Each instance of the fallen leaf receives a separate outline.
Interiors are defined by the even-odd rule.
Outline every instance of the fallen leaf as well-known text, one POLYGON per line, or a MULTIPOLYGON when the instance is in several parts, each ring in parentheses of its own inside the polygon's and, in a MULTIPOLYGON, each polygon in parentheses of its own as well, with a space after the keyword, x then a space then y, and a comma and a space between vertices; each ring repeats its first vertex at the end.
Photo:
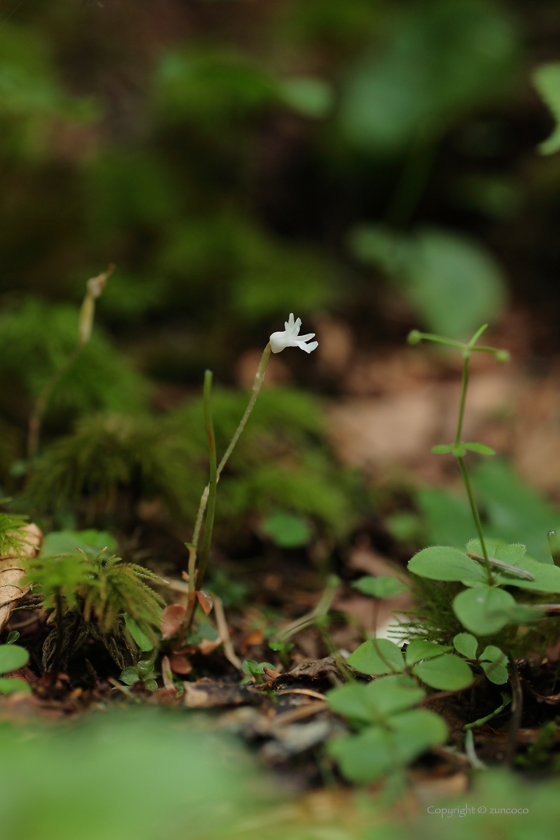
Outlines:
POLYGON ((178 632, 186 615, 186 607, 179 604, 174 604, 165 608, 162 614, 160 626, 161 626, 162 638, 167 639, 174 635, 178 632))
POLYGON ((192 670, 192 666, 188 659, 184 655, 172 653, 169 657, 169 661, 171 669, 176 673, 183 675, 189 674, 192 670))
POLYGON ((203 639, 196 647, 197 650, 204 655, 208 655, 223 643, 220 637, 219 639, 213 640, 203 639))
POLYGON ((200 590, 196 592, 199 603, 206 615, 209 615, 213 608, 213 598, 210 592, 204 590, 200 590))
POLYGON ((35 524, 30 524, 23 527, 20 532, 25 535, 19 553, 12 551, 0 559, 0 632, 8 621, 16 605, 29 591, 29 587, 25 583, 25 573, 22 563, 22 559, 38 555, 44 534, 35 524))
POLYGON ((258 628, 245 636, 242 641, 239 649, 242 655, 243 655, 247 652, 248 648, 255 645, 259 645, 263 642, 264 638, 263 632, 261 628, 258 628))

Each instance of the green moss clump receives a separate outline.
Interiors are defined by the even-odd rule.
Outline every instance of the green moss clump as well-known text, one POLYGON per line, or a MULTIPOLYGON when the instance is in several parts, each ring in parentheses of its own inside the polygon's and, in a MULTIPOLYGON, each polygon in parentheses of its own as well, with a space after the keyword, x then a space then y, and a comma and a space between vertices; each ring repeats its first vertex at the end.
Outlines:
MULTIPOLYGON (((17 306, 8 309, 0 317, 0 410, 4 416, 26 425, 31 406, 47 382, 75 348, 78 335, 78 311, 70 306, 63 305, 53 306, 37 299, 29 298, 17 306)), ((72 366, 63 374, 49 401, 48 412, 70 417, 98 410, 133 412, 145 409, 148 389, 145 380, 131 368, 96 327, 92 337, 72 366)))

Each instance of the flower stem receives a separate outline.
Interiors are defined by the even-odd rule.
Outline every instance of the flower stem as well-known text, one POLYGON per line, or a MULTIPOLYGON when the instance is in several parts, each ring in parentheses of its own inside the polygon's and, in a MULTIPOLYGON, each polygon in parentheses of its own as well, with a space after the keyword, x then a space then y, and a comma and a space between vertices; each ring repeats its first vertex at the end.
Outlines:
POLYGON ((477 531, 481 545, 482 553, 484 558, 489 586, 494 582, 491 570, 479 515, 474 496, 470 480, 463 457, 459 456, 458 459, 464 484, 466 489, 477 531))
MULTIPOLYGON (((217 468, 216 477, 217 482, 240 436, 243 431, 255 404, 263 383, 267 364, 271 353, 271 346, 269 341, 263 352, 253 383, 251 396, 248 405, 227 449, 217 468)), ((197 514, 192 542, 196 549, 198 545, 204 514, 208 502, 210 485, 207 485, 201 497, 197 514)))
POLYGON ((218 477, 215 440, 210 401, 212 384, 212 372, 208 370, 205 373, 203 400, 204 398, 204 412, 209 450, 209 468, 210 476, 207 509, 203 542, 196 577, 196 590, 201 588, 207 565, 212 536, 216 505, 216 488, 218 477))

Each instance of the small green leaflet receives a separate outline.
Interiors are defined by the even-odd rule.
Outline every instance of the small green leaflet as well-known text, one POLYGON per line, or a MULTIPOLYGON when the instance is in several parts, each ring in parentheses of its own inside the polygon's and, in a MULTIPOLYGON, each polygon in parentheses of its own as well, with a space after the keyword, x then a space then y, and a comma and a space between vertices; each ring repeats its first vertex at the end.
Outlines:
POLYGON ((422 550, 412 557, 408 564, 409 571, 427 578, 445 581, 457 581, 470 582, 466 585, 484 583, 487 579, 485 571, 481 565, 459 550, 446 546, 432 546, 422 550))
POLYGON ((391 575, 381 575, 377 577, 373 576, 362 577, 360 580, 352 583, 352 586, 364 594, 378 598, 391 598, 408 591, 409 587, 399 580, 391 575))
POLYGON ((437 445, 431 448, 432 453, 437 454, 443 454, 450 453, 457 457, 464 457, 467 451, 475 452, 479 454, 491 456, 496 454, 495 450, 488 446, 487 445, 475 442, 460 442, 459 444, 437 445))
POLYGON ((417 640, 408 644, 405 655, 406 659, 406 663, 408 667, 415 665, 417 662, 439 656, 451 650, 451 646, 444 646, 422 640, 417 640))
POLYGON ((402 672, 405 667, 403 655, 396 644, 386 639, 367 640, 355 650, 348 659, 348 663, 359 672, 376 676, 396 672, 402 672))
POLYGON ((480 636, 490 635, 500 630, 509 623, 508 618, 500 611, 515 605, 515 600, 509 593, 501 589, 485 585, 481 585, 466 590, 457 595, 453 602, 453 609, 456 615, 467 630, 480 636))
POLYGON ((469 659, 476 659, 476 655, 478 646, 478 641, 474 636, 469 633, 460 633, 455 636, 453 640, 453 644, 455 648, 460 654, 469 659))
POLYGON ((540 66, 533 74, 533 81, 539 93, 551 111, 556 121, 556 126, 551 135, 543 142, 538 147, 541 154, 546 155, 552 154, 560 150, 560 62, 552 62, 540 66))
POLYGON ((441 690, 462 690, 472 684, 474 677, 470 668, 464 660, 453 654, 445 654, 424 661, 414 666, 412 670, 415 675, 432 687, 441 690))

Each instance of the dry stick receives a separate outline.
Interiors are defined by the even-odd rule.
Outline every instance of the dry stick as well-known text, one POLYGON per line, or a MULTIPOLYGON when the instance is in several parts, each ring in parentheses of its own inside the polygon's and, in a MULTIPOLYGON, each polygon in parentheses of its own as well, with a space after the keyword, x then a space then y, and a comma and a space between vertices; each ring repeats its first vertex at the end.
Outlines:
POLYGON ((242 663, 236 654, 232 643, 227 624, 222 601, 220 598, 214 595, 214 608, 218 630, 223 643, 225 656, 236 669, 242 671, 242 663))

